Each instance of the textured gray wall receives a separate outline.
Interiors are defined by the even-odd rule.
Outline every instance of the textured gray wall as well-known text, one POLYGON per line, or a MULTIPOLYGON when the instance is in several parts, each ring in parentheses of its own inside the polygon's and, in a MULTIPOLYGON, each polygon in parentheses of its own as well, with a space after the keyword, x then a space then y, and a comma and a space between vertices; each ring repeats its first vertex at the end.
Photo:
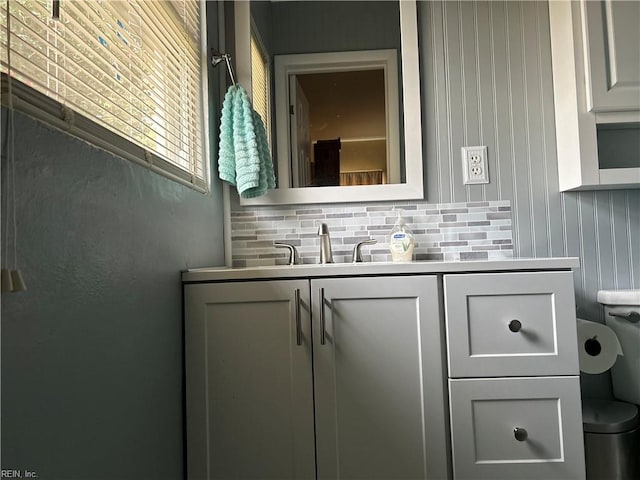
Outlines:
MULTIPOLYGON (((173 479, 182 477, 183 426, 182 409, 182 293, 179 273, 183 268, 223 264, 222 231, 222 199, 217 185, 213 195, 203 195, 16 113, 16 173, 19 264, 28 287, 26 293, 2 294, 2 468, 31 469, 44 479, 173 479)), ((3 179, 7 170, 3 158, 3 179)))
MULTIPOLYGON (((180 269, 222 264, 222 199, 217 184, 213 195, 203 195, 26 117, 16 112, 16 173, 19 264, 28 288, 27 292, 2 295, 2 468, 31 469, 43 479, 175 479, 182 477, 182 368, 182 297, 180 269)), ((3 157, 2 172, 6 180, 6 163, 3 157)))
MULTIPOLYGON (((631 190, 559 193, 558 182, 548 9, 547 2, 497 2, 421 2, 419 10, 422 81, 424 141, 427 199, 433 203, 484 200, 508 200, 512 201, 514 255, 527 257, 578 256, 582 266, 575 274, 576 299, 579 317, 602 322, 602 311, 596 300, 597 289, 640 288, 640 190, 631 190), (463 186, 459 147, 465 145, 488 145, 490 184, 484 186, 463 186)), ((582 376, 585 394, 608 396, 607 375, 597 376, 582 376)))

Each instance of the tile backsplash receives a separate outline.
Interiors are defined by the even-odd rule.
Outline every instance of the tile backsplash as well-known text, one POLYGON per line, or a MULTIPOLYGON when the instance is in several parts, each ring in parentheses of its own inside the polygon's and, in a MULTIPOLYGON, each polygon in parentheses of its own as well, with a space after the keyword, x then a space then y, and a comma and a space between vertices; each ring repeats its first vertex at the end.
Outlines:
POLYGON ((287 250, 273 248, 273 241, 282 241, 295 245, 300 255, 302 263, 319 263, 320 240, 317 234, 319 223, 325 223, 329 226, 334 262, 351 262, 353 246, 358 242, 370 238, 377 240, 377 244, 364 246, 362 252, 365 261, 391 261, 388 245, 388 236, 397 218, 396 209, 402 209, 405 222, 413 232, 415 241, 414 260, 442 260, 449 261, 479 259, 509 258, 513 256, 511 209, 509 200, 444 204, 431 204, 424 202, 398 202, 383 204, 358 204, 258 207, 235 207, 231 213, 232 237, 232 259, 234 267, 246 267, 285 264, 288 258, 287 250))

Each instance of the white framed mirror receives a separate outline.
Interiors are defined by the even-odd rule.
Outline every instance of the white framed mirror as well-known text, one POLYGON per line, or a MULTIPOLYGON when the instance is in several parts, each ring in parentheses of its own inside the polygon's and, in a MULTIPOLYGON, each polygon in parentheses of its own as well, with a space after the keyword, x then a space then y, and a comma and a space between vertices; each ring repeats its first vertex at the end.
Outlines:
MULTIPOLYGON (((399 22, 400 48, 394 50, 396 60, 389 60, 389 49, 369 49, 365 47, 346 51, 336 51, 335 45, 327 45, 327 51, 315 46, 313 51, 301 51, 294 54, 269 51, 270 65, 274 73, 270 83, 274 104, 270 111, 276 114, 266 122, 273 128, 274 160, 278 171, 277 188, 260 197, 249 199, 240 199, 241 205, 264 205, 355 202, 422 199, 423 195, 422 140, 417 23, 417 9, 415 0, 403 0, 396 2, 371 2, 380 5, 386 3, 396 8, 395 21, 399 22), (361 131, 365 121, 357 120, 358 130, 352 129, 349 133, 329 132, 330 128, 312 138, 301 137, 296 132, 295 115, 291 115, 296 107, 296 77, 308 85, 325 83, 336 86, 343 80, 330 76, 337 72, 356 76, 360 72, 369 72, 382 78, 383 125, 376 131, 361 131), (333 174, 329 178, 317 173, 322 157, 327 150, 338 151, 341 181, 333 174), (349 161, 348 153, 354 150, 372 160, 384 162, 385 166, 374 165, 361 169, 358 164, 349 161), (349 184, 357 177, 359 183, 366 177, 367 184, 349 184), (297 152, 301 143, 303 152, 297 152), (299 160, 306 155, 306 161, 299 160)), ((251 38, 261 35, 252 19, 251 2, 241 0, 234 3, 236 73, 240 84, 251 94, 251 38)), ((324 13, 334 2, 289 2, 273 2, 280 8, 288 4, 299 10, 313 5, 324 13)), ((368 10, 364 2, 338 2, 344 6, 350 3, 361 12, 368 10)), ((370 81, 360 75, 349 80, 360 84, 370 81)), ((323 126, 329 122, 315 120, 310 125, 323 126)), ((278 30, 287 28, 279 18, 278 30)), ((373 116, 360 111, 360 119, 373 116)))

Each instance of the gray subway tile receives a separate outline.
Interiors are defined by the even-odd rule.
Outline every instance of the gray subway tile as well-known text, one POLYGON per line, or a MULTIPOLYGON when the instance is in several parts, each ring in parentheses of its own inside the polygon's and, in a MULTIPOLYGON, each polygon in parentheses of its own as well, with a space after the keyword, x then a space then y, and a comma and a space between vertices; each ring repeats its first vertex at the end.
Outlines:
POLYGON ((459 239, 462 240, 467 240, 486 239, 488 235, 484 232, 474 232, 472 233, 460 233, 459 235, 459 239))
POLYGON ((501 249, 499 245, 472 245, 471 247, 472 251, 484 251, 497 250, 501 249))
POLYGON ((508 212, 500 212, 498 213, 490 212, 488 213, 487 214, 487 219, 489 220, 506 219, 510 219, 512 215, 508 212))
POLYGON ((322 214, 324 210, 320 209, 300 209, 295 211, 295 213, 297 216, 313 214, 322 214))
POLYGON ((245 240, 257 240, 257 236, 255 235, 232 235, 232 241, 245 240))
POLYGON ((484 260, 488 259, 488 253, 485 251, 473 251, 471 252, 460 252, 460 260, 484 260))
POLYGON ((440 210, 440 213, 444 215, 449 214, 459 214, 468 213, 468 209, 466 208, 445 208, 440 210))
POLYGON ((486 220, 484 221, 468 221, 467 224, 469 226, 488 226, 492 223, 490 221, 486 220))

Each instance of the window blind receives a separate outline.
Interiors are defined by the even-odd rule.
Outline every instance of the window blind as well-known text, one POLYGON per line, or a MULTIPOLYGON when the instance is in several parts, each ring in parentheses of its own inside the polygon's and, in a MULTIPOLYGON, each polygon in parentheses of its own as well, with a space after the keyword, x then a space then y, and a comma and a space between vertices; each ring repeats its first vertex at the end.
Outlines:
POLYGON ((59 2, 59 17, 56 19, 56 2, 49 0, 2 0, 1 70, 20 82, 14 96, 19 100, 29 96, 27 91, 32 89, 59 103, 62 120, 74 127, 86 123, 84 130, 91 139, 101 136, 98 129, 89 125, 88 120, 117 135, 102 135, 103 143, 116 147, 118 153, 125 151, 140 157, 144 163, 205 191, 208 184, 204 135, 206 116, 204 112, 204 72, 202 54, 204 3, 196 0, 148 1, 106 1, 64 0, 59 2), (7 30, 7 14, 11 31, 7 30))
POLYGON ((270 103, 269 92, 270 92, 268 63, 266 55, 258 40, 252 30, 251 39, 251 63, 252 101, 254 110, 259 114, 263 121, 267 133, 267 137, 270 144, 270 111, 269 107, 270 103))

